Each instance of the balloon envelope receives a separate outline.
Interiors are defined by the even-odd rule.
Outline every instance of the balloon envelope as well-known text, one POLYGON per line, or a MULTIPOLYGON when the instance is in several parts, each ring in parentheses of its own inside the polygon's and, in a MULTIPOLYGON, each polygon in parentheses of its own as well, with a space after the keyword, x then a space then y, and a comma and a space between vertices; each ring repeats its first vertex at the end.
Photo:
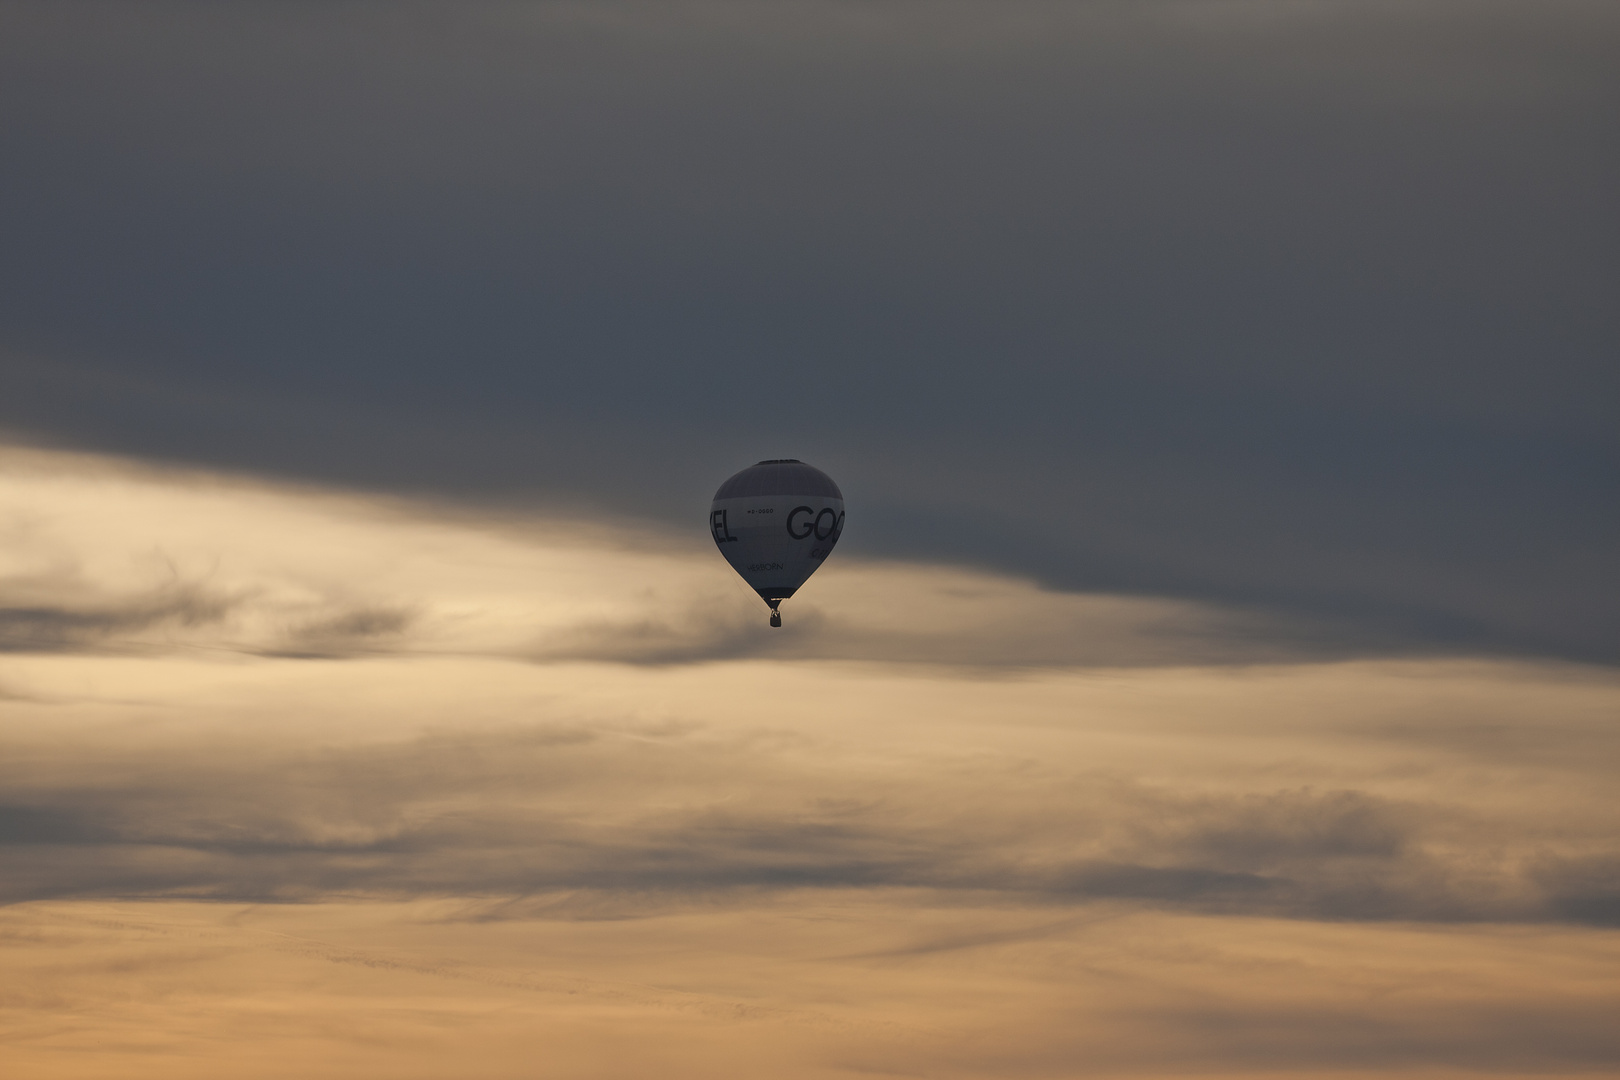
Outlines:
POLYGON ((771 459, 743 469, 720 486, 711 505, 710 528, 718 547, 729 563, 774 610, 780 600, 791 597, 833 549, 843 530, 845 513, 841 491, 826 473, 795 459, 771 459))

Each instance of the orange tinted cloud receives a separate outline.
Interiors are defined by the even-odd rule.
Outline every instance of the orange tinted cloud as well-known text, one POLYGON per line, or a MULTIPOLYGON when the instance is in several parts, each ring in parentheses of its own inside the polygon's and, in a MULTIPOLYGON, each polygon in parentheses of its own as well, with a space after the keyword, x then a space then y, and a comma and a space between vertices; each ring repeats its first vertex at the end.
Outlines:
POLYGON ((356 1075, 839 1075, 874 1071, 954 1076, 1612 1071, 1620 848, 1611 811, 1620 684, 1604 670, 1459 659, 1312 663, 1251 617, 1202 606, 1044 593, 1015 580, 939 567, 832 562, 792 604, 780 636, 712 551, 614 523, 480 519, 463 512, 34 453, 6 471, 0 600, 0 813, 8 1057, 34 1075, 356 1075))

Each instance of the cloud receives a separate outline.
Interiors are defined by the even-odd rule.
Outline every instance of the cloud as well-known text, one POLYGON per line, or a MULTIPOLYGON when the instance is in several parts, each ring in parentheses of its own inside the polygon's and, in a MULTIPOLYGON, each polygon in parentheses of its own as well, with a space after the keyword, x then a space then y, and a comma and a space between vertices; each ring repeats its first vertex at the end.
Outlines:
POLYGON ((588 660, 635 664, 703 663, 751 658, 846 660, 992 670, 1225 663, 1306 662, 1335 657, 1421 652, 1423 645, 1362 638, 1329 624, 1240 607, 1102 594, 1074 594, 1043 589, 1031 582, 951 566, 840 559, 836 572, 816 581, 787 606, 783 629, 764 638, 758 632, 763 608, 725 588, 666 593, 646 603, 651 611, 610 619, 600 618, 556 628, 520 651, 539 662, 588 660))
MULTIPOLYGON (((659 1054, 700 1030, 730 1049, 760 1040, 798 1062, 837 1059, 848 1069, 961 1076, 1316 1069, 1326 1061, 1391 1072, 1518 1060, 1528 1068, 1601 1068, 1614 1059, 1606 999, 1587 970, 1614 926, 1616 840, 1610 823, 1616 680, 1597 667, 1443 658, 1344 662, 1359 650, 1325 629, 1242 608, 1062 592, 958 566, 839 557, 792 601, 780 632, 712 551, 631 522, 610 526, 273 485, 38 452, 0 473, 0 568, 10 609, 103 614, 75 634, 18 622, 23 649, 7 653, 0 716, 0 940, 8 954, 0 995, 47 1030, 67 1010, 81 1035, 8 1043, 8 1060, 47 1061, 65 1039, 132 1026, 147 1038, 171 1038, 176 1015, 238 1049, 261 1036, 179 1005, 206 984, 213 1007, 277 1015, 277 1044, 333 1007, 368 1029, 363 1052, 329 1029, 304 1039, 337 1074, 376 1071, 380 1044, 416 1047, 399 1074, 439 1074, 453 1057, 385 1020, 448 1000, 522 1027, 521 1073, 541 1029, 584 1041, 583 1061, 627 1063, 622 1032, 670 1029, 659 1054), (611 1015, 609 1045, 579 1034, 611 1015), (973 987, 965 1013, 953 1012, 954 987, 973 987)), ((696 1076, 715 1072, 713 1048, 692 1050, 696 1076)), ((470 1039, 464 1014, 439 1024, 470 1039)))
POLYGON ((198 745, 180 767, 170 751, 31 763, 4 776, 6 789, 29 796, 0 812, 11 867, 6 899, 131 896, 314 901, 337 896, 464 896, 511 903, 563 893, 594 894, 606 907, 680 905, 785 889, 910 888, 1058 907, 1107 901, 1214 914, 1338 920, 1613 922, 1614 857, 1521 865, 1525 847, 1500 853, 1502 820, 1476 819, 1459 832, 1438 827, 1459 808, 1409 803, 1356 791, 1283 790, 1197 796, 1082 771, 1024 792, 999 768, 977 780, 976 798, 994 793, 1002 805, 962 816, 937 784, 897 773, 878 795, 817 779, 790 755, 704 732, 544 725, 480 736, 444 734, 347 750, 247 752, 198 745), (1026 815, 1060 790, 1069 793, 1034 825, 1026 815))
POLYGON ((358 606, 332 614, 324 614, 289 628, 286 643, 271 653, 308 658, 335 658, 350 657, 370 651, 386 650, 404 638, 417 615, 408 608, 383 606, 358 606))
POLYGON ((98 826, 69 811, 46 810, 25 806, 0 806, 0 845, 109 843, 119 841, 119 836, 115 830, 98 826))
POLYGON ((1312 920, 1608 924, 1613 921, 1615 839, 1589 811, 1606 796, 1614 684, 1590 668, 1433 659, 1386 666, 1324 661, 1359 649, 1312 627, 1243 608, 1047 591, 1029 582, 952 566, 839 558, 811 580, 778 631, 713 552, 632 523, 593 526, 283 487, 36 452, 0 476, 9 516, 0 532, 0 619, 10 657, 0 760, 8 899, 125 896, 317 901, 343 895, 475 898, 489 910, 526 911, 570 894, 578 911, 633 911, 805 889, 914 890, 1036 907, 1123 904, 1170 911, 1312 920))
MULTIPOLYGON (((131 745, 106 753, 17 747, 2 831, 16 866, 10 898, 135 895, 314 900, 339 894, 483 896, 498 906, 561 893, 595 894, 594 907, 623 908, 624 897, 689 898, 797 888, 903 888, 1000 895, 1022 904, 1134 903, 1179 910, 1310 919, 1612 922, 1612 837, 1563 825, 1564 847, 1542 851, 1526 836, 1492 848, 1502 815, 1464 799, 1380 792, 1364 778, 1299 773, 1292 784, 1256 776, 1238 791, 1202 792, 1093 767, 1022 779, 1007 761, 950 780, 901 770, 859 780, 824 773, 793 740, 783 745, 704 719, 713 707, 693 700, 666 719, 620 719, 543 704, 520 726, 479 687, 442 702, 436 715, 503 715, 495 729, 381 735, 354 749, 275 737, 292 713, 352 725, 348 699, 372 701, 379 662, 439 702, 442 672, 470 662, 496 685, 576 686, 601 664, 674 686, 700 674, 712 691, 751 670, 763 683, 720 707, 724 717, 747 701, 808 704, 829 693, 860 723, 892 725, 918 708, 904 693, 863 701, 862 680, 939 679, 989 716, 1075 671, 1096 671, 1104 681, 1144 672, 1288 661, 1325 688, 1260 720, 1220 721, 1236 740, 1264 738, 1288 709, 1316 712, 1335 677, 1310 662, 1345 648, 1331 634, 1254 612, 1173 601, 1067 594, 956 567, 843 560, 812 581, 777 632, 710 551, 671 547, 636 527, 582 530, 362 499, 39 453, 13 462, 0 610, 5 646, 16 658, 131 657, 156 665, 205 663, 186 677, 208 686, 207 656, 273 665, 285 687, 161 707, 263 716, 247 748, 217 733, 152 752, 131 745), (325 690, 286 696, 334 658, 357 665, 325 690), (770 683, 795 668, 830 672, 796 693, 770 683)), ((1456 707, 1417 722, 1406 708, 1316 723, 1319 737, 1438 756, 1578 772, 1602 740, 1610 688, 1571 673, 1485 667, 1456 682, 1456 707), (1520 713, 1561 730, 1564 754, 1526 756, 1520 713), (1551 693, 1568 705, 1550 717, 1541 706, 1551 693)), ((79 711, 78 697, 36 680, 10 677, 7 707, 25 716, 79 711)), ((130 700, 167 700, 164 677, 130 688, 130 700)), ((401 698, 402 715, 421 717, 424 705, 401 698)), ((1342 693, 1366 694, 1349 673, 1342 693)))
POLYGON ((0 114, 12 150, 0 206, 13 212, 0 262, 0 424, 47 442, 392 492, 638 516, 678 535, 727 473, 776 453, 823 463, 851 494, 849 553, 964 564, 1059 589, 1267 609, 1388 651, 1446 648, 1613 663, 1616 536, 1614 253, 1613 7, 1589 2, 1144 3, 1041 3, 465 5, 453 13, 399 5, 143 5, 7 4, 0 114))
POLYGON ((238 598, 214 592, 202 584, 178 582, 131 596, 101 596, 81 582, 56 578, 12 578, 0 581, 0 652, 40 651, 45 652, 74 651, 120 642, 129 643, 149 631, 178 630, 214 626, 222 622, 239 602, 238 598))
POLYGON ((571 1080, 606 1071, 694 1078, 769 1064, 773 1076, 806 1080, 853 1074, 943 1077, 1162 1076, 1181 1073, 1342 1072, 1347 1068, 1405 1078, 1445 1071, 1537 1074, 1611 1070, 1616 1057, 1604 935, 1564 929, 1319 925, 1102 910, 1080 919, 996 906, 920 904, 915 893, 796 893, 792 902, 666 912, 651 918, 455 918, 455 904, 36 904, 0 909, 0 938, 8 952, 8 1006, 27 1031, 7 1051, 28 1072, 89 1062, 129 1065, 139 1077, 195 1069, 199 1037, 245 1055, 245 1076, 265 1078, 296 1064, 301 1075, 333 1078, 371 1070, 424 1078, 472 1061, 488 1076, 517 1076, 533 1069, 535 1044, 545 1045, 548 1074, 571 1080), (51 1022, 70 1009, 72 1026, 51 1022))
POLYGON ((188 470, 0 445, 0 994, 5 1062, 26 1076, 531 1076, 541 1046, 548 1076, 1003 1077, 1615 1072, 1617 538, 1615 5, 1585 0, 982 2, 129 5, 69 2, 0 4, 0 422, 21 441, 190 464, 188 470), (844 545, 773 629, 703 537, 701 507, 730 470, 773 455, 809 458, 840 479, 852 509, 844 545))
POLYGON ((1620 927, 1620 852, 1609 852, 1599 855, 1547 859, 1532 872, 1546 893, 1548 909, 1571 921, 1604 927, 1620 927))
POLYGON ((692 602, 673 613, 610 620, 594 619, 552 630, 525 650, 525 654, 540 662, 595 661, 652 665, 699 663, 800 652, 819 638, 826 620, 814 610, 802 614, 789 633, 774 640, 758 634, 758 613, 735 602, 735 597, 717 589, 709 597, 692 602))
POLYGON ((750 658, 848 660, 1010 670, 1070 667, 1306 661, 1338 656, 1420 651, 1421 645, 1358 637, 1333 624, 1231 605, 1047 590, 1030 581, 949 565, 841 556, 790 603, 781 632, 760 634, 762 607, 696 534, 674 543, 644 521, 592 522, 587 518, 481 513, 429 500, 405 501, 271 485, 196 471, 135 468, 110 458, 14 449, 0 488, 8 498, 10 526, 0 532, 0 554, 13 569, 0 580, 0 649, 61 653, 85 649, 214 650, 334 659, 389 653, 522 657, 544 663, 599 661, 639 665, 703 664, 750 658))

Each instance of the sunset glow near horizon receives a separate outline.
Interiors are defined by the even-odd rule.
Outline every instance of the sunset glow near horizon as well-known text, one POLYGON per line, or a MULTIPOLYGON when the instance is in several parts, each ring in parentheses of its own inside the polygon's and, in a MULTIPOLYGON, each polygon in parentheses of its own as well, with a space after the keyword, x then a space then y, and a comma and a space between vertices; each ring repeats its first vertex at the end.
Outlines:
POLYGON ((1620 679, 1602 668, 1469 658, 1212 664, 1199 644, 1221 611, 1108 597, 1065 597, 973 570, 840 560, 808 585, 779 633, 695 530, 677 544, 623 527, 568 525, 57 453, 13 450, 1 481, 9 619, 0 731, 8 836, 3 933, 8 1066, 25 1076, 381 1075, 920 1075, 1461 1074, 1480 1069, 1600 1075, 1611 1057, 1620 942, 1603 923, 1620 679), (1032 663, 1009 660, 1005 630, 1064 626, 1075 654, 1032 663))

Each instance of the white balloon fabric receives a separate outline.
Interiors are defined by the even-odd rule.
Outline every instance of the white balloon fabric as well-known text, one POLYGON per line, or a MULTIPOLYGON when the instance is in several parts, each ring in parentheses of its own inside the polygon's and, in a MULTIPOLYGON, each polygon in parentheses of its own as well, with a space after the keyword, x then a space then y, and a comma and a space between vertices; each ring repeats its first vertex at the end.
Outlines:
POLYGON ((711 506, 710 528, 721 554, 771 608, 771 626, 780 626, 779 601, 791 597, 831 552, 843 530, 845 514, 841 491, 826 473, 795 459, 764 460, 735 474, 720 487, 711 506))

